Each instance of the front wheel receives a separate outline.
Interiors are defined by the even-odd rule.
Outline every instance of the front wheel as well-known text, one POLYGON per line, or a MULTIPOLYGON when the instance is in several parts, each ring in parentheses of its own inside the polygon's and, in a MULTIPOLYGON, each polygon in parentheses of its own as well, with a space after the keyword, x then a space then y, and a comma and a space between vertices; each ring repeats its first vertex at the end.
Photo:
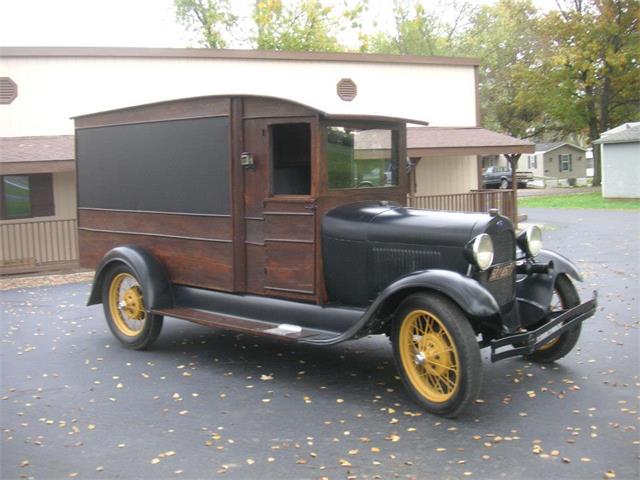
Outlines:
POLYGON ((508 180, 504 179, 502 179, 500 183, 499 189, 507 189, 509 188, 509 184, 508 180))
POLYGON ((102 285, 102 302, 108 325, 115 337, 127 348, 139 350, 148 348, 158 337, 163 324, 163 316, 149 313, 145 305, 142 287, 139 281, 129 267, 123 264, 119 264, 109 270, 102 285))
MULTIPOLYGON (((531 354, 524 356, 524 359, 539 363, 551 363, 567 355, 576 345, 581 332, 581 323, 579 325, 544 344, 531 354)), ((572 282, 566 275, 562 274, 557 277, 554 287, 554 293, 549 307, 549 311, 565 310, 580 305, 580 300, 579 295, 572 282)))
POLYGON ((468 320, 458 306, 446 297, 431 293, 418 293, 407 297, 400 306, 395 316, 392 331, 392 340, 395 362, 403 383, 414 400, 429 412, 452 418, 457 416, 478 396, 482 381, 482 362, 477 340, 468 320))

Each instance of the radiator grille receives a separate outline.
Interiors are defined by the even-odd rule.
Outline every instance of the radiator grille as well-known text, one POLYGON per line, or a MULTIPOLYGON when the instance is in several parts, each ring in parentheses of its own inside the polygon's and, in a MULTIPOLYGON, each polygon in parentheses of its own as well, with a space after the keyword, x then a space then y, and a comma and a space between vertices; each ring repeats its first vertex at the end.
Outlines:
POLYGON ((440 253, 432 250, 407 247, 406 248, 374 246, 372 250, 372 260, 371 265, 375 266, 371 280, 374 293, 382 290, 395 280, 400 277, 409 273, 430 268, 437 268, 441 262, 440 253))
MULTIPOLYGON (((498 305, 502 306, 510 303, 514 296, 515 282, 515 267, 514 273, 506 277, 490 282, 488 280, 492 269, 489 269, 481 281, 496 300, 498 305)), ((512 230, 508 229, 490 234, 494 247, 494 259, 493 266, 516 260, 515 259, 515 244, 512 230)))

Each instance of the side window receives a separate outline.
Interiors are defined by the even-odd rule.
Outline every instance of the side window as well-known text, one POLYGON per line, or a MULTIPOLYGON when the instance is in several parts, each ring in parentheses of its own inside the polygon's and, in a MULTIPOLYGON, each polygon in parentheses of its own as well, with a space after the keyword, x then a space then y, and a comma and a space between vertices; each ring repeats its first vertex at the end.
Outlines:
POLYGON ((388 187, 398 185, 398 161, 396 137, 392 129, 357 129, 338 126, 329 126, 327 130, 327 148, 328 188, 333 189, 388 187))
POLYGON ((52 174, 47 173, 45 174, 21 175, 10 175, 2 176, 0 184, 1 212, 0 219, 6 220, 47 216, 51 216, 55 215, 53 196, 52 174))
POLYGON ((559 156, 560 164, 560 170, 561 172, 566 171, 572 171, 572 158, 571 154, 563 154, 559 156))
POLYGON ((310 125, 306 122, 296 124, 280 124, 271 126, 272 164, 272 194, 277 195, 309 195, 311 186, 311 138, 310 125))

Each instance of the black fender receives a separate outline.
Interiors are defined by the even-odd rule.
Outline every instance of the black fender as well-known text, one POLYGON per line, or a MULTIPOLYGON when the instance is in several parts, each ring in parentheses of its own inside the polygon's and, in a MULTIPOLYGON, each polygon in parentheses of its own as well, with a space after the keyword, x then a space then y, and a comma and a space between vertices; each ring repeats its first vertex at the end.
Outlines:
POLYGON ((582 283, 583 278, 575 264, 570 260, 558 253, 543 249, 535 258, 536 263, 548 264, 553 263, 548 273, 536 273, 527 275, 517 281, 516 288, 516 295, 519 307, 522 326, 534 325, 546 316, 553 294, 556 279, 559 275, 564 274, 582 283))
POLYGON ((164 265, 154 256, 144 249, 134 245, 125 245, 114 248, 107 253, 97 267, 92 288, 87 305, 102 303, 101 295, 103 282, 106 274, 110 267, 118 263, 122 263, 128 266, 135 274, 142 287, 145 305, 147 309, 172 308, 174 303, 172 288, 164 265))
POLYGON ((373 301, 359 320, 354 325, 341 335, 326 343, 336 343, 352 338, 358 338, 383 331, 390 315, 394 313, 402 299, 414 292, 426 290, 436 291, 448 297, 453 301, 470 317, 477 318, 488 317, 500 314, 500 309, 494 297, 476 280, 448 270, 432 269, 412 273, 400 278, 384 289, 373 301))

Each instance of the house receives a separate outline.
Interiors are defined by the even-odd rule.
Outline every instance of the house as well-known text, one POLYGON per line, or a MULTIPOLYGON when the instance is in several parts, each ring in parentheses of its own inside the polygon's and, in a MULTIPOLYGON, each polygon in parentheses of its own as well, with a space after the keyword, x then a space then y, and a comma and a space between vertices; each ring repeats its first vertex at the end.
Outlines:
MULTIPOLYGON (((349 53, 286 52, 202 49, 58 47, 2 47, 0 51, 0 138, 9 146, 7 160, 3 160, 0 174, 8 177, 29 175, 28 166, 41 168, 31 174, 50 175, 53 206, 41 216, 37 194, 30 191, 43 177, 8 179, 6 196, 12 203, 6 211, 9 218, 0 219, 0 237, 8 253, 0 267, 0 274, 19 269, 31 269, 57 263, 61 255, 45 256, 32 253, 52 250, 55 242, 35 232, 36 227, 55 231, 60 239, 67 238, 66 230, 76 220, 72 153, 50 155, 52 142, 65 138, 67 147, 72 148, 73 116, 146 104, 152 110, 158 102, 234 93, 283 98, 320 110, 344 114, 373 115, 414 119, 416 123, 449 130, 412 131, 410 153, 415 161, 415 193, 433 198, 443 193, 472 196, 471 191, 479 188, 479 156, 489 148, 492 153, 506 153, 502 146, 482 142, 479 133, 478 66, 478 59, 464 58, 380 55, 349 53), (57 162, 66 162, 66 171, 43 171, 57 162), (36 195, 35 203, 26 204, 28 185, 30 195, 36 195)), ((448 204, 449 209, 486 209, 489 203, 448 204)), ((445 208, 439 204, 428 203, 429 208, 445 208)))
POLYGON ((566 142, 560 141, 558 142, 536 144, 535 151, 531 154, 521 156, 518 166, 518 171, 531 171, 535 177, 544 179, 547 186, 566 185, 586 184, 588 162, 587 157, 587 149, 566 142))
POLYGON ((74 138, 71 134, 58 136, 12 137, 0 138, 0 227, 0 267, 4 273, 34 269, 41 270, 43 265, 53 268, 77 259, 75 177, 74 138), (25 241, 14 241, 23 237, 25 241))
POLYGON ((602 133, 601 138, 593 142, 595 148, 601 148, 602 184, 602 194, 604 198, 640 198, 640 122, 626 123, 615 128, 602 133))

